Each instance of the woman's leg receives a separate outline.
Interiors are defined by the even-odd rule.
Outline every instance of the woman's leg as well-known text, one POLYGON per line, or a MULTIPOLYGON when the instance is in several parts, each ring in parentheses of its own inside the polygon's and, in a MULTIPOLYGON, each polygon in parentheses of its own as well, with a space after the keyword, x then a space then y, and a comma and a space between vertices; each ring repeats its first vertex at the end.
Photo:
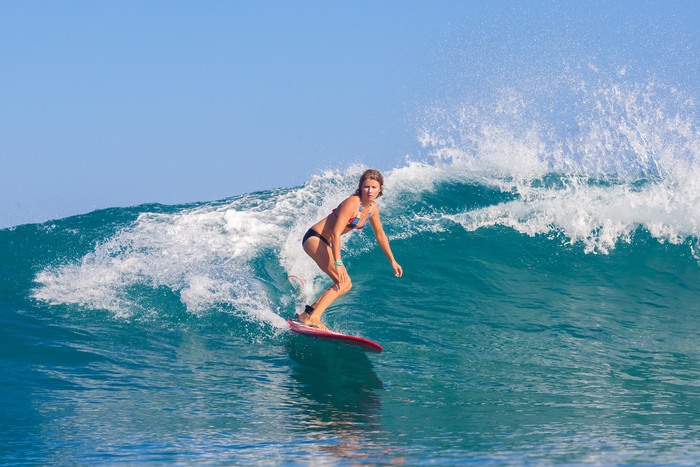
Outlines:
POLYGON ((299 321, 306 325, 318 327, 323 330, 328 330, 328 328, 320 322, 320 318, 325 309, 338 298, 351 289, 351 282, 341 285, 335 269, 331 248, 327 245, 318 237, 310 237, 303 245, 305 251, 316 263, 323 272, 324 272, 333 280, 334 284, 324 291, 317 299, 312 306, 314 309, 312 313, 303 312, 299 317, 299 321))

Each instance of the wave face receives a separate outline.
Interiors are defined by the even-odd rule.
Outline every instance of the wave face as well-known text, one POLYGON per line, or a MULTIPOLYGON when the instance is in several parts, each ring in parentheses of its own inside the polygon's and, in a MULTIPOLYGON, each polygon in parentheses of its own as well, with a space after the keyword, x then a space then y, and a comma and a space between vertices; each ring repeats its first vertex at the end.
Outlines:
POLYGON ((7 462, 259 462, 352 461, 383 462, 586 463, 697 463, 699 458, 700 297, 700 135, 694 103, 676 90, 652 83, 641 86, 607 85, 594 88, 564 82, 567 108, 546 99, 531 101, 508 90, 487 103, 431 109, 419 134, 424 155, 386 172, 385 196, 379 200, 382 222, 406 275, 397 280, 368 228, 344 237, 343 250, 354 288, 323 315, 330 327, 377 341, 386 349, 380 357, 288 333, 284 322, 329 284, 299 246, 302 234, 352 192, 363 166, 325 172, 297 187, 248 194, 221 201, 180 206, 148 205, 99 211, 87 215, 0 231, 3 278, 1 294, 4 382, 2 461, 7 462), (298 292, 286 278, 297 276, 305 286, 298 292))

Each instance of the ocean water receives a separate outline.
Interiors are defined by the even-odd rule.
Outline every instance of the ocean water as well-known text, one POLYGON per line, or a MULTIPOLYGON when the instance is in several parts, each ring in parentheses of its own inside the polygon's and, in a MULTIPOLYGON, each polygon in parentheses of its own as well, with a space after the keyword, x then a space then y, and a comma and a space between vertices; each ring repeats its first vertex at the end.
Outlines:
POLYGON ((323 315, 329 327, 379 342, 386 351, 378 355, 289 333, 284 322, 329 284, 299 246, 304 231, 352 192, 362 167, 339 168, 318 174, 300 186, 246 194, 219 201, 179 206, 147 205, 113 209, 0 231, 0 354, 3 397, 0 406, 0 464, 336 464, 635 465, 700 463, 700 140, 695 105, 679 91, 651 82, 639 87, 612 82, 597 86, 570 86, 567 108, 536 104, 505 92, 494 106, 468 104, 430 110, 419 133, 422 154, 386 171, 385 196, 379 200, 382 221, 405 276, 396 278, 368 228, 344 237, 344 256, 354 288, 323 315), (298 276, 305 286, 297 291, 286 278, 298 276))

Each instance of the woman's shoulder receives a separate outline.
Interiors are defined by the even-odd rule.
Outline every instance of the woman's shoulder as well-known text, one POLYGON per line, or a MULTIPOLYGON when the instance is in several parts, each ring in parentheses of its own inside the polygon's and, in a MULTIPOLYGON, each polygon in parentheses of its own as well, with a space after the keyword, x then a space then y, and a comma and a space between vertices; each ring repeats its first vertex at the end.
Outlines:
POLYGON ((333 210, 334 214, 336 211, 341 209, 347 206, 354 207, 356 207, 355 208, 361 204, 360 198, 355 195, 351 195, 351 196, 340 202, 338 206, 333 210))
POLYGON ((342 205, 349 204, 355 206, 357 206, 361 204, 361 200, 359 196, 356 195, 352 195, 349 197, 340 204, 342 205))

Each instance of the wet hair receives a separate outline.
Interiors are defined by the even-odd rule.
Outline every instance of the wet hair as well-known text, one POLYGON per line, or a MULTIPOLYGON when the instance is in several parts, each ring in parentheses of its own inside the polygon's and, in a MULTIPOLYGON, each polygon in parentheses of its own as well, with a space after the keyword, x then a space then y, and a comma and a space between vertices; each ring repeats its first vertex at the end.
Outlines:
POLYGON ((358 183, 358 187, 355 192, 354 195, 361 198, 361 192, 363 183, 367 180, 372 180, 377 181, 380 185, 380 189, 379 193, 377 197, 383 196, 383 188, 384 180, 382 174, 378 170, 372 169, 367 169, 362 175, 358 183))

